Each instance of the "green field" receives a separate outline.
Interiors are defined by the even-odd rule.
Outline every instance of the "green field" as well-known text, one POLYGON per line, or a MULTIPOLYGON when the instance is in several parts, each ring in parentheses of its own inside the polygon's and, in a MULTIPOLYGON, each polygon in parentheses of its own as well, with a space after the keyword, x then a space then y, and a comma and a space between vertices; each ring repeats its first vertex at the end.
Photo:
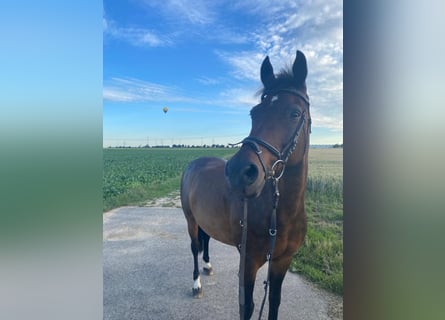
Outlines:
POLYGON ((182 172, 190 161, 202 156, 230 157, 236 149, 196 148, 173 149, 167 148, 128 148, 126 149, 104 149, 103 201, 104 205, 103 210, 106 211, 116 207, 128 205, 140 205, 152 199, 165 196, 175 191, 179 190, 180 179, 182 172))
MULTIPOLYGON (((309 156, 309 175, 305 202, 308 216, 308 232, 305 242, 293 259, 290 270, 304 275, 312 281, 327 289, 339 294, 343 294, 343 149, 310 149, 309 156)), ((149 200, 166 196, 179 190, 180 178, 182 172, 190 161, 202 156, 212 156, 228 158, 238 149, 191 148, 183 149, 163 149, 128 148, 126 149, 104 149, 103 202, 103 210, 107 211, 113 208, 126 205, 143 205, 149 200)))
POLYGON ((312 281, 327 289, 339 294, 343 294, 343 149, 335 149, 311 149, 309 153, 309 172, 305 204, 308 217, 308 230, 304 245, 299 249, 292 262, 290 270, 303 274, 312 281))

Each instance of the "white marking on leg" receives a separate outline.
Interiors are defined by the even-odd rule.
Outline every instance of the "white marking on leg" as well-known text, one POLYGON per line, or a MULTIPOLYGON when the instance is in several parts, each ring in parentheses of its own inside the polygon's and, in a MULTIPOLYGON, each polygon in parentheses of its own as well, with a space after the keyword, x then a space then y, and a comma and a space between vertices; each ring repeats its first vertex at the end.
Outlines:
POLYGON ((198 276, 198 277, 194 282, 193 288, 196 290, 197 289, 201 288, 200 276, 198 276))
POLYGON ((207 269, 211 269, 212 267, 211 263, 209 262, 208 262, 204 264, 204 268, 207 269))
POLYGON ((271 102, 275 102, 274 101, 278 100, 278 96, 276 95, 274 95, 271 100, 271 102))

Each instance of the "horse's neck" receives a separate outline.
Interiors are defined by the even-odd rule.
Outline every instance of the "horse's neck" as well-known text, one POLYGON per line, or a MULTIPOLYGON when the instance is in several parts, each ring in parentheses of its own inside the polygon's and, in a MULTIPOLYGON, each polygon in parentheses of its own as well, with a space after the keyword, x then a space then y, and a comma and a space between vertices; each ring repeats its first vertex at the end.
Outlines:
POLYGON ((300 208, 304 208, 304 195, 306 186, 307 174, 307 164, 306 166, 304 161, 298 165, 286 167, 284 174, 282 178, 280 189, 280 201, 284 202, 286 208, 290 209, 290 211, 294 211, 300 208))

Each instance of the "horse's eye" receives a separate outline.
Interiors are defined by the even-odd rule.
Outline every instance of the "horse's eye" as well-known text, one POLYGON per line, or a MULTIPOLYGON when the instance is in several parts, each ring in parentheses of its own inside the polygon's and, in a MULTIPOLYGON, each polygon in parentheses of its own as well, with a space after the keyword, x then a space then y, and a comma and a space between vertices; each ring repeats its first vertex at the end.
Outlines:
POLYGON ((297 110, 295 110, 291 112, 291 117, 296 118, 301 116, 301 112, 297 110))

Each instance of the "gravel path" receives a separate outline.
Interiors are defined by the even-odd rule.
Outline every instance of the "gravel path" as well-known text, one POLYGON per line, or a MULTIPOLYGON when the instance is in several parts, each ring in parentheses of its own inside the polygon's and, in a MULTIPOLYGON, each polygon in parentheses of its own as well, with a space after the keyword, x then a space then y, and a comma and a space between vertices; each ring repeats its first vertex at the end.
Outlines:
MULTIPOLYGON (((193 263, 185 220, 181 208, 151 207, 123 207, 103 214, 103 232, 104 320, 175 319, 208 319, 217 320, 238 319, 238 274, 239 255, 236 249, 213 240, 210 241, 210 259, 215 271, 213 276, 201 276, 204 295, 202 299, 193 299, 191 294, 193 263)), ((296 274, 288 273, 283 283, 282 300, 279 316, 281 320, 292 319, 320 320, 327 319, 342 319, 342 298, 331 294, 316 287, 296 274)), ((262 283, 266 276, 266 265, 258 273, 254 294, 255 310, 252 319, 257 319, 263 293, 262 283)), ((263 320, 267 318, 267 301, 266 310, 263 320)))

